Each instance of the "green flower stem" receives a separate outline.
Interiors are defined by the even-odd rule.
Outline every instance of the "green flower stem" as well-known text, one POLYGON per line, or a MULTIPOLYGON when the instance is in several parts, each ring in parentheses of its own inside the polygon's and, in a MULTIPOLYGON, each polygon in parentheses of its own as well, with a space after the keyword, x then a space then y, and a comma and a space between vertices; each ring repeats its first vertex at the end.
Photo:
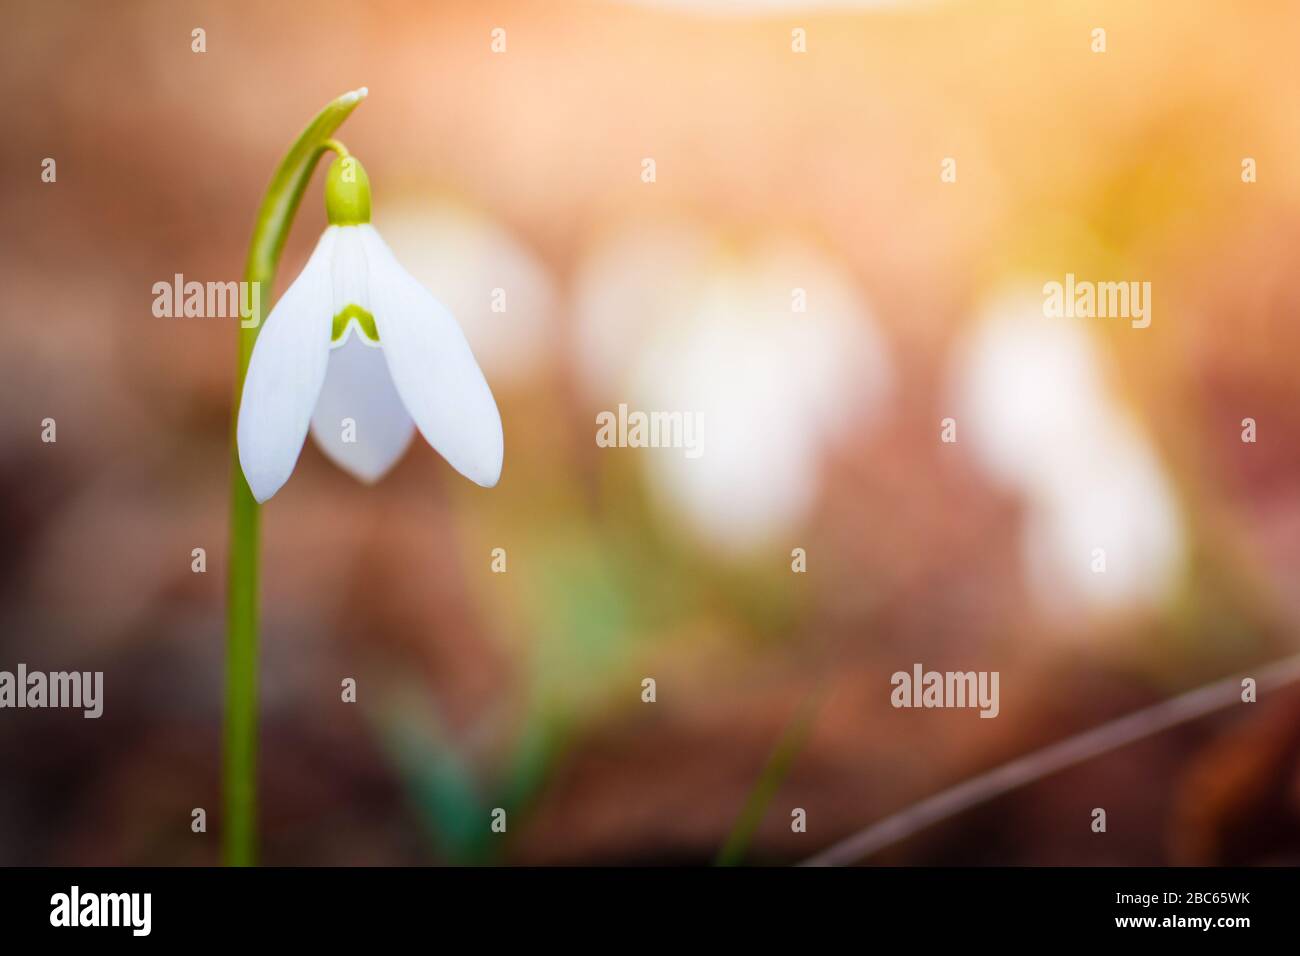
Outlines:
MULTIPOLYGON (((262 315, 257 315, 257 321, 241 326, 231 433, 231 535, 228 592, 227 659, 227 690, 223 750, 224 858, 227 865, 248 866, 257 862, 256 820, 258 611, 259 509, 242 472, 235 437, 239 401, 262 315)), ((291 147, 277 169, 260 206, 245 266, 244 281, 257 284, 262 293, 262 314, 269 312, 274 277, 287 234, 313 171, 324 151, 340 148, 330 137, 366 95, 365 88, 340 96, 321 111, 291 147)))

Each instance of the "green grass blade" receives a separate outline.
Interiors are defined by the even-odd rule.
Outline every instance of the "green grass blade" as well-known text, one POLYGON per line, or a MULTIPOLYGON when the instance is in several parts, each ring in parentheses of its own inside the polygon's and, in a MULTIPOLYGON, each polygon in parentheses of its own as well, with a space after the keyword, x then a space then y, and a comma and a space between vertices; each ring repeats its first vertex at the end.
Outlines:
POLYGON ((715 861, 716 866, 735 866, 742 862, 771 801, 785 779, 806 742, 815 717, 821 706, 822 694, 813 691, 805 700, 787 726, 774 748, 758 779, 749 794, 739 816, 715 861))

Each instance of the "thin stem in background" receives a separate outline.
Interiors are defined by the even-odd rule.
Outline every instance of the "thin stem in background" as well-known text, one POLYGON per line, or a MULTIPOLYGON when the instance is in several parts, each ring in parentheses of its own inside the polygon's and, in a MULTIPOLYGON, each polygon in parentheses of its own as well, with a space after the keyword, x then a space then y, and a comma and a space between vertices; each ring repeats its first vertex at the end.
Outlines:
MULTIPOLYGON (((1052 745, 973 778, 911 806, 848 837, 805 861, 802 866, 850 866, 922 829, 1048 775, 1159 732, 1213 712, 1240 700, 1241 677, 1229 677, 1115 720, 1052 745)), ((1300 654, 1276 662, 1257 672, 1257 688, 1281 686, 1300 678, 1300 654)))

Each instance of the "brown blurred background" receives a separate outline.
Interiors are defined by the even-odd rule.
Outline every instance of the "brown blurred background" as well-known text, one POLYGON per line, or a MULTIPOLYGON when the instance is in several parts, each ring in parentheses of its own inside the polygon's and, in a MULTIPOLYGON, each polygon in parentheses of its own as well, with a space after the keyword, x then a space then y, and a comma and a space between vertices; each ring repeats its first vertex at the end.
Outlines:
MULTIPOLYGON (((310 117, 335 95, 365 84, 371 93, 338 134, 370 171, 379 232, 462 321, 503 411, 507 461, 496 490, 473 487, 418 440, 389 477, 368 489, 328 464, 309 441, 291 481, 263 512, 262 859, 273 864, 710 863, 724 844, 777 741, 811 695, 818 701, 806 738, 743 855, 751 863, 791 863, 890 813, 991 766, 1189 688, 1296 652, 1300 606, 1300 417, 1294 252, 1300 230, 1298 6, 1217 2, 534 3, 5 3, 0 62, 5 100, 0 257, 0 668, 104 670, 105 715, 95 722, 70 711, 0 711, 0 863, 200 864, 218 861, 228 442, 237 325, 229 319, 155 319, 155 281, 238 279, 256 207, 276 162, 310 117), (889 675, 912 667, 1001 672, 1001 715, 891 709, 889 675), (1151 281, 1152 324, 1042 317, 1040 287, 1073 272, 1081 279, 1151 281), (705 413, 705 454, 596 447, 595 413, 629 406, 705 413), (510 810, 506 836, 487 830, 492 807, 510 810), (1111 564, 1103 577, 1088 566, 1099 541, 1111 564), (193 807, 208 809, 208 833, 190 832, 193 807), (208 573, 191 573, 192 548, 207 548, 208 573), (808 832, 790 832, 791 808, 807 809, 808 832), (339 681, 351 676, 359 702, 340 703, 339 681), (808 573, 791 573, 791 549, 806 549, 808 573), (506 549, 508 572, 491 573, 491 549, 506 549), (943 418, 957 421, 958 442, 939 441, 943 418), (57 420, 57 444, 39 440, 45 417, 57 420), (642 678, 656 678, 657 702, 641 702, 642 678), (1245 417, 1257 420, 1258 442, 1240 441, 1245 417)), ((1300 860, 1300 691, 1278 691, 1052 776, 874 856, 886 863, 1274 863, 1300 860), (1108 833, 1090 832, 1091 808, 1107 808, 1108 833)), ((286 245, 277 291, 300 269, 325 222, 319 173, 286 245)))

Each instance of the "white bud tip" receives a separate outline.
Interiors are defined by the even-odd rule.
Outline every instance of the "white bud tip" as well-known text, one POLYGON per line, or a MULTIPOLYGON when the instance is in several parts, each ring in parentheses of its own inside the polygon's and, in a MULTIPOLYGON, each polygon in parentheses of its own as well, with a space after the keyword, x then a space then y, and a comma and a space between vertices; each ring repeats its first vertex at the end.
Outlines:
POLYGON ((368 88, 363 87, 349 92, 341 97, 341 101, 346 104, 354 103, 364 98, 368 95, 368 88))

